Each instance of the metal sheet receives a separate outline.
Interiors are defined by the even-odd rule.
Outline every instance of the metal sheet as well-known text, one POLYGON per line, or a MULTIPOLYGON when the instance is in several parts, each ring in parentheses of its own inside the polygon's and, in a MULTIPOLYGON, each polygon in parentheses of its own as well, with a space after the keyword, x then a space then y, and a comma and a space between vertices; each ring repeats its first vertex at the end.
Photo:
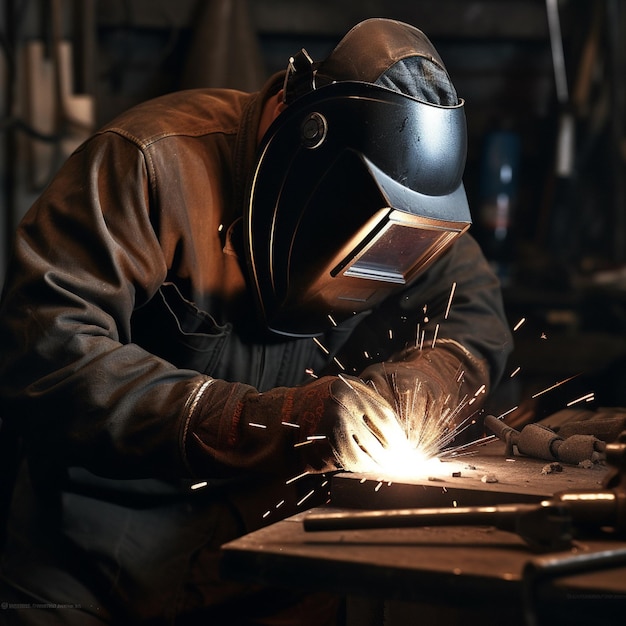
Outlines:
POLYGON ((469 454, 442 462, 435 476, 428 475, 399 480, 389 477, 367 474, 340 473, 334 476, 331 483, 330 498, 332 506, 350 508, 385 509, 415 507, 474 506, 520 502, 536 502, 551 496, 560 491, 576 489, 599 489, 608 469, 604 464, 596 464, 589 468, 561 464, 562 471, 545 473, 544 468, 549 465, 548 461, 518 456, 504 457, 504 443, 497 441, 477 448, 469 454))

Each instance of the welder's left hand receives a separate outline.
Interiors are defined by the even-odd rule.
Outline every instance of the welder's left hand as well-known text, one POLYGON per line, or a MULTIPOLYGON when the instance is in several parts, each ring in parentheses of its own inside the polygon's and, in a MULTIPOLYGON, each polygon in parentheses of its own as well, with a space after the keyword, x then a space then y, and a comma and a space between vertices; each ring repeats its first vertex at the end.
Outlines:
POLYGON ((431 432, 440 437, 440 443, 446 445, 454 439, 458 440, 459 431, 463 430, 467 417, 479 409, 488 390, 489 375, 486 364, 472 355, 459 344, 450 340, 441 340, 436 348, 428 349, 414 349, 407 351, 394 360, 372 365, 361 373, 360 378, 369 384, 393 407, 405 429, 410 440, 423 437, 426 422, 436 427, 431 432))

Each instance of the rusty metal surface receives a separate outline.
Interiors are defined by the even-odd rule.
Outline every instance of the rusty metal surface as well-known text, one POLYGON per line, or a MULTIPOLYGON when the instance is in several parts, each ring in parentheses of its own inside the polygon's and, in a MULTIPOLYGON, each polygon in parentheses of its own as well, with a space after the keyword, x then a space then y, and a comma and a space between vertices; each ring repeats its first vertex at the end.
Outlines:
POLYGON ((535 502, 551 496, 560 491, 576 489, 599 489, 608 469, 604 464, 596 464, 589 468, 560 464, 561 471, 544 473, 549 461, 518 456, 504 457, 504 442, 495 441, 480 447, 461 457, 442 462, 436 474, 401 480, 383 476, 368 474, 341 473, 334 476, 331 483, 331 502, 333 506, 351 508, 384 509, 407 507, 476 506, 517 502, 535 502))

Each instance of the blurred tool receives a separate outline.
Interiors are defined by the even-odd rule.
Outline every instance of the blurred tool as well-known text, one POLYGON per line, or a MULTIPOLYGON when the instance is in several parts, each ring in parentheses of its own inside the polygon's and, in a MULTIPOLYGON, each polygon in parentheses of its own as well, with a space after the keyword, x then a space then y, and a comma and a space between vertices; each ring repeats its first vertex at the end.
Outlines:
POLYGON ((507 425, 501 420, 489 414, 484 421, 484 426, 506 443, 505 456, 513 456, 515 447, 521 455, 552 461, 558 461, 570 464, 577 464, 587 460, 597 461, 604 457, 606 443, 591 435, 578 434, 563 438, 546 426, 535 423, 528 424, 518 431, 507 425))

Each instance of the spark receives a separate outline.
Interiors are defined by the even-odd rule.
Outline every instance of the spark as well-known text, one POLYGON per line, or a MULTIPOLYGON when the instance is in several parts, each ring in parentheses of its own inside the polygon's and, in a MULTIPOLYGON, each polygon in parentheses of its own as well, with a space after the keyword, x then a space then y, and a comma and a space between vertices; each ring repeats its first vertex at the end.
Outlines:
POLYGON ((207 481, 201 481, 190 486, 191 490, 195 490, 203 488, 209 485, 207 481))
POLYGON ((287 422, 282 421, 281 424, 288 427, 295 428, 300 428, 300 425, 295 423, 287 422))
POLYGON ((518 374, 521 370, 521 367, 519 366, 510 374, 510 378, 512 378, 518 374))
POLYGON ((501 419, 507 415, 518 409, 519 407, 516 405, 507 411, 501 414, 497 419, 501 419))
POLYGON ((300 479, 310 474, 310 472, 306 471, 292 478, 287 480, 285 484, 288 485, 295 482, 300 479))
POLYGON ((325 435, 310 435, 312 436, 307 436, 307 440, 310 441, 319 440, 323 440, 327 438, 327 436, 325 435))
POLYGON ((285 500, 283 499, 276 504, 275 508, 277 509, 281 507, 285 502, 285 500))
POLYGON ((579 374, 572 376, 556 383, 554 385, 532 395, 531 398, 534 399, 560 386, 576 378, 579 374))
POLYGON ((380 489, 383 483, 382 481, 379 481, 376 487, 375 488, 375 492, 378 492, 380 489))
POLYGON ((269 510, 265 512, 262 517, 265 519, 266 518, 271 514, 271 511, 269 510))
POLYGON ((437 337, 439 330, 439 324, 437 324, 435 330, 433 338, 431 347, 434 349, 435 347, 437 337))
POLYGON ((516 331, 525 323, 526 319, 525 317, 522 317, 517 323, 514 327, 513 329, 514 333, 516 331))
POLYGON ((306 441, 296 443, 293 447, 296 448, 311 444, 314 441, 310 440, 306 440, 306 441))
POLYGON ((444 319, 448 319, 448 317, 450 310, 457 283, 453 282, 447 306, 444 317, 444 319))
POLYGON ((221 223, 218 227, 218 232, 222 232, 224 227, 223 223, 222 225, 221 223))
POLYGON ((332 326, 337 327, 337 323, 336 322, 332 316, 333 315, 328 314, 328 318, 332 325, 332 326))
POLYGON ((419 344, 419 349, 422 350, 423 348, 424 341, 425 337, 425 330, 422 330, 421 337, 419 344))
POLYGON ((299 506, 305 502, 310 496, 312 496, 315 490, 311 490, 309 493, 304 496, 301 500, 297 502, 297 506, 299 506))
POLYGON ((306 374, 316 379, 319 377, 317 376, 312 368, 307 368, 305 371, 306 374))
POLYGON ((337 358, 338 357, 333 357, 333 361, 340 367, 340 369, 345 371, 345 367, 343 365, 337 358))
POLYGON ((338 374, 338 378, 344 382, 352 391, 356 391, 354 387, 351 384, 342 374, 338 374))
POLYGON ((363 353, 366 359, 370 359, 371 358, 368 352, 367 351, 363 351, 365 352, 363 353))
POLYGON ((252 427, 263 429, 266 429, 267 427, 266 425, 252 422, 251 421, 248 425, 252 427))
POLYGON ((569 407, 580 402, 590 402, 594 400, 595 396, 594 392, 591 392, 567 403, 568 408, 569 407))
POLYGON ((330 354, 329 350, 315 337, 313 337, 313 340, 318 346, 325 354, 330 354))

